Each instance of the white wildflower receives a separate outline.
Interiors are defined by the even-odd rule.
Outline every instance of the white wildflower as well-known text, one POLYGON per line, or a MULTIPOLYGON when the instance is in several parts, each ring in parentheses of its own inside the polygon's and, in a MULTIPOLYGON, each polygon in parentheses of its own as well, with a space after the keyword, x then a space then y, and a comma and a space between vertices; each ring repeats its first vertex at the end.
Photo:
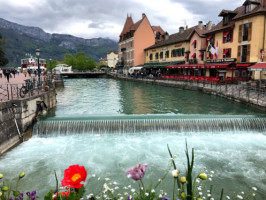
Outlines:
POLYGON ((240 195, 237 195, 238 200, 239 199, 243 199, 244 198, 240 195))
POLYGON ((203 189, 199 186, 197 189, 200 191, 203 189))
POLYGON ((252 187, 253 190, 256 191, 257 191, 257 188, 256 187, 252 187))
POLYGON ((198 177, 196 180, 197 183, 200 183, 200 179, 198 177))
POLYGON ((206 199, 206 197, 202 197, 202 199, 206 199))
POLYGON ((128 188, 131 188, 131 185, 128 185, 128 188))
POLYGON ((202 196, 203 193, 202 192, 198 192, 200 193, 198 194, 202 196))
POLYGON ((125 185, 123 189, 127 190, 128 189, 125 185))
POLYGON ((257 195, 254 193, 251 195, 255 197, 257 195))
POLYGON ((155 190, 153 189, 150 191, 153 193, 155 193, 155 190))
POLYGON ((149 196, 149 193, 145 193, 146 196, 149 196))
POLYGON ((207 194, 208 197, 211 197, 211 194, 207 194))
POLYGON ((209 181, 212 181, 212 178, 208 178, 209 181))
POLYGON ((230 199, 230 197, 228 196, 225 197, 228 199, 230 199))
POLYGON ((134 193, 136 191, 133 187, 133 189, 131 189, 131 192, 134 193))
POLYGON ((117 185, 114 189, 116 190, 120 188, 118 187, 117 185))
POLYGON ((141 187, 141 191, 142 190, 145 188, 141 187))
POLYGON ((161 182, 163 180, 159 179, 158 178, 158 182, 161 182))
POLYGON ((124 195, 128 195, 128 193, 126 192, 124 192, 124 195))
POLYGON ((210 198, 210 200, 214 200, 214 198, 210 198))
POLYGON ((105 181, 109 181, 110 179, 109 178, 105 178, 105 181))
POLYGON ((100 178, 100 176, 98 179, 99 182, 100 178))
POLYGON ((96 175, 94 174, 92 174, 92 177, 96 177, 96 175))
POLYGON ((113 184, 116 185, 117 185, 117 182, 114 181, 113 184))
POLYGON ((160 193, 159 198, 162 198, 162 194, 161 195, 160 193))
POLYGON ((211 171, 212 174, 214 174, 214 171, 211 171))

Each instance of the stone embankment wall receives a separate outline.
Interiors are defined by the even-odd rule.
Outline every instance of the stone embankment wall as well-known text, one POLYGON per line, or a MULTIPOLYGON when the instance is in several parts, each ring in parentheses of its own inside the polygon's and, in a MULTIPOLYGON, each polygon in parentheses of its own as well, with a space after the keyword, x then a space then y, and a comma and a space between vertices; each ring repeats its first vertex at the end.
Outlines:
POLYGON ((32 128, 34 123, 38 117, 38 114, 40 114, 40 110, 44 109, 44 113, 46 109, 45 106, 46 106, 48 110, 56 106, 56 94, 55 90, 50 90, 50 91, 37 96, 33 96, 29 98, 26 98, 22 100, 16 100, 4 102, 0 102, 0 156, 8 150, 31 136, 32 132, 32 128))
POLYGON ((132 78, 121 75, 113 74, 109 74, 109 77, 117 78, 118 79, 130 81, 141 82, 151 84, 166 86, 170 87, 174 87, 182 89, 202 91, 202 92, 223 97, 234 101, 239 102, 266 112, 266 90, 261 89, 260 91, 255 88, 251 88, 241 84, 224 84, 226 85, 211 83, 206 83, 194 81, 186 81, 168 80, 152 79, 132 78))

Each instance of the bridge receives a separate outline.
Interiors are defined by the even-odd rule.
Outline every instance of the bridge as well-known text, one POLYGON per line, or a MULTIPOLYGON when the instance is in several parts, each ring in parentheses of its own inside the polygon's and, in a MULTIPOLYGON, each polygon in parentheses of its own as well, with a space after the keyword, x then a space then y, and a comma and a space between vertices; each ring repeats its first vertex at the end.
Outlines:
POLYGON ((104 72, 65 72, 65 73, 63 72, 59 75, 63 78, 102 78, 106 77, 106 73, 104 72))

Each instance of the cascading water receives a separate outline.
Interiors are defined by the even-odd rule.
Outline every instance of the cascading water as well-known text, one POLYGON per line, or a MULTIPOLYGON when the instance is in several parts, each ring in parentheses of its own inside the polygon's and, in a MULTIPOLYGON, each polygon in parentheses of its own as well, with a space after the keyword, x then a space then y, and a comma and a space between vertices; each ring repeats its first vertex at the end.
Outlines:
MULTIPOLYGON (((63 172, 69 165, 76 164, 84 165, 88 172, 88 177, 97 174, 93 184, 85 183, 88 193, 100 188, 98 177, 102 179, 107 176, 118 183, 121 188, 128 185, 137 186, 125 173, 126 169, 140 163, 150 163, 143 181, 148 186, 151 180, 155 183, 161 178, 170 161, 166 145, 168 144, 173 152, 178 152, 176 163, 182 174, 184 174, 186 161, 184 152, 186 139, 189 147, 195 149, 195 172, 201 172, 204 167, 215 172, 212 182, 215 186, 214 192, 218 194, 223 186, 226 195, 235 192, 247 192, 253 186, 258 188, 257 199, 265 199, 266 177, 265 173, 266 159, 266 119, 264 115, 243 105, 220 98, 196 92, 178 90, 178 89, 104 79, 74 79, 65 81, 65 88, 57 91, 57 98, 58 104, 54 113, 50 113, 49 117, 41 120, 34 127, 33 137, 28 141, 17 147, 0 158, 0 173, 4 173, 5 177, 15 178, 21 171, 26 171, 26 178, 22 180, 21 191, 37 190, 39 196, 43 197, 48 190, 55 188, 54 170, 56 170, 59 179, 63 178, 63 172)), ((170 173, 166 180, 167 184, 162 186, 169 193, 169 183, 172 189, 172 178, 170 173)))

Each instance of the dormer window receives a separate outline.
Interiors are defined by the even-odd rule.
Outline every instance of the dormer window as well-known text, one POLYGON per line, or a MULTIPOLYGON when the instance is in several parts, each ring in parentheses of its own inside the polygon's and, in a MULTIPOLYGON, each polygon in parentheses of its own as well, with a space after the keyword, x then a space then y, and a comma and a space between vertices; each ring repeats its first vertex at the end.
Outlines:
POLYGON ((247 4, 245 7, 245 12, 247 13, 251 11, 251 4, 247 4))
POLYGON ((229 16, 227 14, 225 17, 224 15, 223 21, 223 25, 227 25, 229 21, 229 16))

